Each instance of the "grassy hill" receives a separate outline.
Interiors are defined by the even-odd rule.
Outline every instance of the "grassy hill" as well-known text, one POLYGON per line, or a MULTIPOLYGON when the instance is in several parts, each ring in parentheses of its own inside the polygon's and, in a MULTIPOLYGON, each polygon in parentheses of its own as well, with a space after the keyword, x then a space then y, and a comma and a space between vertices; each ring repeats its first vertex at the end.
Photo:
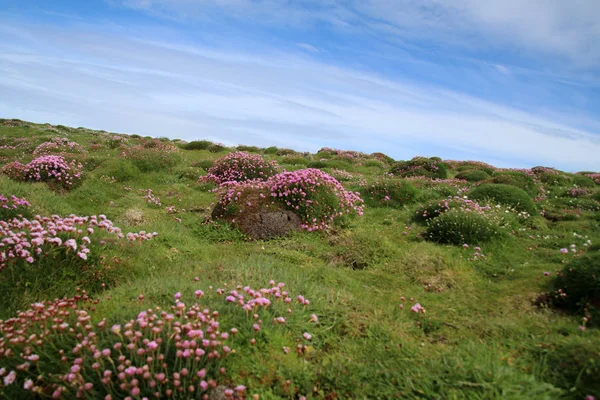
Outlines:
POLYGON ((566 285, 569 300, 598 286, 593 268, 600 243, 600 175, 591 172, 574 174, 541 167, 528 170, 501 169, 479 162, 420 158, 399 162, 381 153, 372 154, 324 149, 314 155, 286 149, 240 146, 236 149, 205 141, 189 142, 0 119, 0 192, 7 207, 0 211, 2 241, 18 231, 39 228, 24 225, 17 214, 57 231, 62 244, 50 243, 30 259, 8 258, 0 270, 0 398, 73 397, 118 399, 150 397, 209 398, 311 399, 388 398, 427 399, 584 399, 587 395, 600 396, 600 338, 595 308, 598 292, 566 306, 554 281, 570 265, 592 265, 580 286, 566 285), (349 193, 358 192, 364 201, 364 214, 336 220, 323 229, 303 229, 272 240, 253 240, 239 230, 233 218, 215 219, 210 217, 223 192, 207 175, 215 161, 236 150, 259 155, 289 172, 315 167, 337 179, 349 193), (47 174, 47 165, 30 164, 44 155, 61 156, 71 169, 62 169, 61 181, 47 174), (270 300, 247 307, 250 298, 270 300), (76 236, 73 251, 66 241, 76 236), (66 218, 71 214, 95 220, 66 218), (8 226, 15 216, 21 223, 8 226))

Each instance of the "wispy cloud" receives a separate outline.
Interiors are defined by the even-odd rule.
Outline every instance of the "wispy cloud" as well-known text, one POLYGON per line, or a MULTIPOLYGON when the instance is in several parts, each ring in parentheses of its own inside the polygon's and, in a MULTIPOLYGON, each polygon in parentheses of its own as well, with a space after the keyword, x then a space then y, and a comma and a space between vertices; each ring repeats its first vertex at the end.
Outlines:
POLYGON ((563 57, 583 67, 599 67, 600 60, 600 21, 597 17, 600 12, 600 4, 595 0, 580 0, 573 2, 558 0, 533 0, 525 2, 521 0, 421 0, 417 2, 412 0, 324 0, 317 2, 308 1, 264 0, 109 0, 113 4, 119 4, 159 15, 185 19, 196 18, 206 18, 222 13, 235 18, 251 19, 257 23, 297 26, 314 23, 327 22, 341 29, 371 29, 379 35, 396 36, 396 40, 424 39, 443 44, 462 45, 480 48, 509 46, 563 57))
POLYGON ((294 51, 275 50, 264 52, 219 49, 171 40, 157 40, 150 35, 142 39, 130 31, 93 25, 62 27, 45 24, 12 23, 3 21, 0 36, 0 45, 0 114, 34 120, 185 139, 207 138, 233 144, 275 145, 315 151, 321 145, 370 151, 384 151, 402 160, 419 154, 458 158, 482 159, 502 166, 531 166, 540 164, 569 169, 600 169, 600 139, 594 132, 573 127, 565 116, 555 113, 552 118, 542 117, 453 90, 399 78, 392 79, 361 70, 327 64, 294 51))

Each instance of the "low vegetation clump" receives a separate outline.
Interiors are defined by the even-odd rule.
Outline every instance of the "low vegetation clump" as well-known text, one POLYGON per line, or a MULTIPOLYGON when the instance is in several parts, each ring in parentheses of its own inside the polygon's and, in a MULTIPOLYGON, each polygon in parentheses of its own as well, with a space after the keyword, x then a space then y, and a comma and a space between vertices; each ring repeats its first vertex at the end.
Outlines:
POLYGON ((363 215, 363 201, 358 194, 348 191, 334 178, 322 171, 315 169, 305 169, 292 172, 285 172, 275 175, 265 182, 234 183, 226 186, 220 197, 216 215, 239 220, 241 214, 250 213, 252 209, 268 207, 275 209, 279 208, 294 212, 302 221, 301 227, 309 231, 324 230, 341 220, 348 215, 363 215))
POLYGON ((571 312, 583 314, 584 318, 582 326, 591 325, 600 325, 600 253, 596 252, 592 252, 573 259, 554 277, 553 285, 552 302, 555 306, 571 312))
POLYGON ((127 145, 129 141, 127 137, 120 135, 110 135, 106 140, 106 147, 110 149, 115 149, 126 146, 127 145))
POLYGON ((403 177, 416 176, 422 176, 430 178, 435 178, 444 179, 448 177, 447 165, 435 158, 416 157, 408 161, 397 162, 391 169, 390 172, 395 175, 403 177))
POLYGON ((443 213, 439 216, 428 221, 427 225, 427 229, 424 235, 425 239, 438 243, 458 245, 464 245, 481 244, 489 242, 502 236, 502 232, 499 227, 484 216, 477 213, 456 209, 443 213))
POLYGON ((491 200, 498 203, 511 206, 521 211, 527 212, 531 215, 537 214, 536 208, 530 196, 523 190, 509 185, 499 184, 485 184, 472 189, 469 193, 469 198, 476 200, 491 200))
POLYGON ((415 202, 419 192, 412 184, 406 181, 395 179, 383 178, 361 189, 361 194, 364 199, 367 206, 373 206, 400 207, 415 202))
POLYGON ((478 203, 472 200, 459 196, 451 196, 438 202, 431 202, 426 205, 419 207, 415 213, 414 218, 417 221, 426 221, 437 217, 441 214, 452 209, 459 209, 465 212, 473 212, 481 214, 492 209, 490 206, 482 206, 478 203))
POLYGON ((180 160, 179 150, 176 146, 157 140, 152 140, 139 145, 128 147, 121 152, 120 157, 130 160, 141 172, 156 172, 174 167, 180 160))
POLYGON ((55 137, 41 144, 34 149, 33 154, 39 156, 44 155, 48 155, 58 153, 64 154, 65 153, 76 153, 84 151, 83 147, 77 143, 61 137, 55 137))
POLYGON ((261 149, 260 148, 256 146, 238 145, 236 148, 236 150, 250 153, 260 153, 261 149))
POLYGON ((200 179, 203 181, 211 181, 217 184, 228 182, 264 181, 276 174, 279 168, 277 162, 273 161, 269 162, 263 159, 263 157, 257 154, 249 154, 241 151, 230 153, 215 161, 213 165, 208 169, 208 174, 200 179))
POLYGON ((490 174, 487 172, 483 170, 470 169, 459 173, 456 176, 457 179, 462 179, 471 182, 477 182, 485 180, 489 178, 490 178, 490 174))
POLYGON ((22 216, 27 213, 28 209, 31 205, 26 199, 11 195, 8 197, 0 193, 0 221, 7 221, 13 219, 13 218, 22 216))
POLYGON ((24 165, 17 161, 7 164, 2 168, 2 172, 6 175, 15 180, 19 180, 35 182, 47 182, 52 189, 70 189, 80 182, 83 174, 82 171, 84 167, 81 163, 74 160, 69 162, 63 156, 49 155, 39 157, 24 165))
POLYGON ((0 380, 0 395, 6 398, 48 397, 66 399, 77 398, 124 399, 145 398, 172 398, 177 399, 206 398, 243 399, 246 395, 246 386, 233 381, 228 371, 235 359, 243 355, 236 352, 238 346, 270 347, 267 337, 277 336, 276 331, 287 331, 287 345, 278 351, 285 356, 292 345, 300 356, 309 345, 314 335, 298 329, 294 318, 317 321, 304 310, 311 302, 302 296, 293 297, 285 288, 284 282, 276 286, 273 282, 271 287, 256 290, 248 286, 227 292, 222 289, 206 292, 197 289, 192 297, 175 292, 173 305, 164 310, 159 307, 142 309, 135 319, 125 320, 121 323, 110 323, 95 311, 98 304, 84 292, 72 298, 36 303, 15 317, 0 322, 0 380), (229 314, 231 318, 221 321, 221 313, 229 314), (206 297, 217 308, 208 307, 206 297), (191 304, 184 303, 184 298, 189 298, 191 304), (239 325, 231 325, 232 317, 239 325), (248 313, 256 315, 253 320, 248 313))
POLYGON ((206 140, 201 140, 197 141, 193 141, 189 142, 184 145, 183 146, 184 149, 189 150, 205 150, 212 144, 214 144, 210 141, 206 140))
POLYGON ((497 172, 489 179, 483 182, 487 184, 501 184, 510 185, 526 191, 530 197, 535 197, 539 195, 541 188, 532 175, 528 175, 517 171, 505 171, 503 172, 497 172))
POLYGON ((82 217, 73 215, 63 218, 55 215, 51 217, 37 216, 31 220, 25 218, 0 221, 0 287, 4 295, 0 297, 0 309, 5 310, 15 302, 14 292, 20 294, 42 292, 55 285, 53 279, 59 282, 66 278, 85 285, 99 285, 102 280, 101 276, 105 271, 98 267, 102 249, 106 244, 106 238, 94 239, 99 230, 113 235, 117 238, 126 238, 131 242, 150 240, 158 234, 144 232, 123 234, 120 229, 103 215, 82 217))
POLYGON ((212 153, 218 153, 227 149, 227 148, 224 144, 220 143, 212 143, 205 149, 212 153))

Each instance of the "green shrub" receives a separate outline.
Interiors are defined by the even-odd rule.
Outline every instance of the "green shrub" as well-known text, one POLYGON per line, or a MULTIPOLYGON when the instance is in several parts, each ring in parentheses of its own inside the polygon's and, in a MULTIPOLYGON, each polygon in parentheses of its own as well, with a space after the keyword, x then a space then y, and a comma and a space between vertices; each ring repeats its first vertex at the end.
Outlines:
POLYGON ((307 168, 312 168, 321 169, 326 168, 328 167, 328 163, 323 161, 317 160, 319 161, 312 161, 306 164, 307 168))
POLYGON ((255 153, 260 153, 261 149, 260 148, 256 146, 239 145, 235 148, 239 151, 255 153))
POLYGON ((212 144, 214 144, 210 141, 206 140, 202 140, 198 141, 192 141, 184 145, 183 148, 187 150, 205 150, 212 144))
POLYGON ((190 166, 195 167, 196 167, 206 170, 204 171, 208 171, 214 164, 214 161, 212 160, 200 160, 195 162, 190 166))
POLYGON ((293 155, 298 154, 295 150, 284 148, 279 148, 276 153, 276 155, 280 156, 293 155))
POLYGON ((483 216, 473 212, 465 212, 461 210, 450 210, 429 221, 427 229, 424 235, 425 239, 434 242, 458 245, 469 244, 481 244, 492 240, 501 237, 502 233, 499 228, 483 216))
POLYGON ((441 214, 452 209, 461 209, 470 212, 478 212, 480 213, 486 211, 486 208, 482 208, 477 202, 458 196, 451 197, 447 197, 442 200, 437 202, 431 202, 421 206, 414 212, 413 220, 419 222, 424 222, 437 217, 441 214))
POLYGON ((263 152, 264 154, 268 154, 275 155, 277 153, 278 149, 277 147, 273 146, 266 148, 263 152))
POLYGON ((366 167, 372 167, 383 168, 385 167, 384 162, 377 159, 368 159, 370 160, 367 160, 362 164, 366 167))
MULTIPOLYGON (((596 252, 591 252, 580 257, 574 258, 562 269, 561 273, 556 276, 553 282, 553 286, 554 292, 552 298, 553 304, 558 307, 573 312, 581 312, 590 303, 598 305, 600 301, 600 253, 596 252)), ((592 318, 591 322, 598 324, 600 323, 596 318, 592 318)))
POLYGON ((132 162, 125 160, 112 159, 108 159, 103 165, 101 170, 103 174, 107 176, 112 177, 119 182, 125 182, 139 178, 140 174, 139 170, 135 168, 132 162))
POLYGON ((305 166, 309 164, 309 160, 303 157, 289 156, 287 156, 282 158, 281 162, 286 164, 293 165, 303 165, 305 166))
POLYGON ((216 143, 212 143, 205 149, 209 151, 209 152, 216 153, 220 152, 226 149, 226 146, 222 145, 224 144, 216 143))
POLYGON ((508 205, 520 211, 525 211, 532 215, 536 215, 536 208, 530 196, 523 190, 510 185, 498 184, 486 184, 475 188, 469 192, 469 198, 473 200, 483 200, 490 199, 498 203, 508 205))
POLYGON ((540 192, 540 191, 533 178, 521 172, 517 171, 504 171, 500 172, 496 172, 488 181, 489 183, 504 184, 514 186, 524 190, 532 197, 537 196, 540 192))
POLYGON ((390 165, 394 164, 396 161, 391 157, 385 154, 380 152, 375 152, 377 153, 372 153, 371 156, 372 157, 379 160, 384 162, 390 165))
POLYGON ((486 172, 482 170, 478 170, 472 169, 471 170, 467 170, 459 173, 456 176, 457 179, 461 179, 466 180, 470 182, 475 182, 485 180, 489 178, 490 177, 489 173, 486 172))
POLYGON ((405 181, 388 179, 382 179, 365 187, 361 188, 360 192, 367 205, 375 207, 379 206, 396 207, 400 207, 414 202, 418 194, 418 190, 411 184, 405 181))
POLYGON ((171 168, 177 164, 180 160, 179 154, 175 153, 168 153, 157 151, 153 149, 139 149, 135 151, 129 152, 127 158, 131 160, 134 165, 142 172, 156 172, 171 168))
POLYGON ((403 177, 414 176, 423 176, 431 178, 435 178, 444 179, 448 177, 447 165, 439 160, 438 159, 421 157, 416 157, 408 161, 404 161, 398 162, 390 168, 390 173, 403 177))
POLYGON ((486 167, 485 164, 481 163, 483 165, 479 165, 479 163, 468 163, 461 165, 455 169, 460 172, 462 172, 472 170, 480 170, 485 172, 490 175, 494 175, 495 169, 491 167, 486 167))
POLYGON ((596 186, 596 184, 593 179, 587 176, 576 174, 572 175, 571 174, 572 183, 578 187, 592 188, 596 186))

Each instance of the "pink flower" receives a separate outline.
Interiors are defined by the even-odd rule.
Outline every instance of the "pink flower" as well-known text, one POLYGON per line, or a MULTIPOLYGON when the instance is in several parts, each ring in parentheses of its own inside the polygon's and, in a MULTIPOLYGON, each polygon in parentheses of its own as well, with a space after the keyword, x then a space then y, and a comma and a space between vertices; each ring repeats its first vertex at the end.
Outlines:
POLYGON ((16 377, 16 373, 13 369, 13 371, 10 371, 8 375, 4 377, 3 383, 4 381, 4 386, 7 386, 11 384, 15 381, 16 377))
POLYGON ((560 251, 561 254, 565 254, 569 252, 570 251, 566 248, 561 248, 560 251))
POLYGON ((425 309, 418 303, 416 303, 412 308, 411 306, 411 311, 417 313, 425 313, 425 309))
POLYGON ((307 332, 304 332, 303 336, 306 340, 310 340, 312 339, 312 335, 307 332))
POLYGON ((174 298, 175 300, 179 300, 181 298, 181 294, 182 293, 179 292, 175 293, 174 298))

